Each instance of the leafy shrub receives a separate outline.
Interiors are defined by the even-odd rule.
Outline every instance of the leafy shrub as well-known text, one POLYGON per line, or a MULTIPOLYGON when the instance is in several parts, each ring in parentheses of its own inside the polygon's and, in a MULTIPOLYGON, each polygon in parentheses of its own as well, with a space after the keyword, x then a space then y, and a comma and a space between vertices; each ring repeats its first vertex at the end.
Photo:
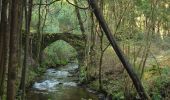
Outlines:
POLYGON ((152 86, 153 85, 151 89, 150 87, 150 90, 151 96, 153 100, 162 100, 162 99, 166 93, 165 93, 167 85, 170 83, 170 76, 169 78, 170 74, 170 69, 167 65, 166 67, 164 67, 160 69, 161 71, 161 76, 156 76, 158 75, 154 74, 153 78, 153 82, 152 86))

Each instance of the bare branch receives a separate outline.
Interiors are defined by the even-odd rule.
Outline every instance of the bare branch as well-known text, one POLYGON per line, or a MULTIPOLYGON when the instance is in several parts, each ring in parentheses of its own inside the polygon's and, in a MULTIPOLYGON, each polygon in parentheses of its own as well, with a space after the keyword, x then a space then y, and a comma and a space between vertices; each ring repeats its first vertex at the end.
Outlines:
POLYGON ((79 6, 72 3, 68 0, 66 0, 69 4, 76 7, 80 9, 86 10, 90 8, 89 6, 87 7, 79 7, 79 6))
POLYGON ((105 52, 110 45, 110 43, 101 51, 104 52, 105 52))
POLYGON ((44 3, 46 4, 40 3, 42 4, 38 3, 32 5, 34 6, 39 5, 47 6, 52 4, 58 1, 62 1, 60 0, 55 0, 53 1, 49 2, 51 3, 44 3))

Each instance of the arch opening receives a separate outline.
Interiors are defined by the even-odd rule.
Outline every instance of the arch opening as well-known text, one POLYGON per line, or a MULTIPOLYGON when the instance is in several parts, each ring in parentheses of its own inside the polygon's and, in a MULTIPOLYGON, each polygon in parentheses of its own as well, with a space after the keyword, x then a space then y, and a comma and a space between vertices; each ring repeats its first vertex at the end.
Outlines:
POLYGON ((73 46, 69 43, 63 40, 57 40, 50 44, 46 47, 45 48, 43 51, 43 63, 45 66, 56 67, 60 65, 65 65, 69 63, 77 63, 78 65, 78 53, 74 46, 73 46))

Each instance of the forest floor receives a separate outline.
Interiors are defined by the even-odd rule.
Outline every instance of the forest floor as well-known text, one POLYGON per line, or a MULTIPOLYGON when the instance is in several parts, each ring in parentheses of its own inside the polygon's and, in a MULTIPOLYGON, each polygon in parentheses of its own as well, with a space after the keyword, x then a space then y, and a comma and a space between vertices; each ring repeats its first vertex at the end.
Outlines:
MULTIPOLYGON (((169 100, 166 98, 170 98, 170 72, 170 54, 169 45, 168 43, 165 45, 159 47, 156 43, 152 43, 148 57, 144 68, 144 73, 142 78, 142 82, 146 90, 153 99, 155 100, 155 98, 159 100, 163 97, 166 99, 164 100, 169 100)), ((110 46, 107 51, 105 53, 103 59, 102 72, 103 88, 107 93, 112 95, 113 97, 113 99, 125 99, 126 96, 127 98, 132 95, 136 95, 135 89, 131 81, 123 67, 112 48, 110 46)), ((98 89, 99 83, 98 85, 98 80, 96 80, 89 84, 89 86, 95 89, 98 89)), ((142 58, 142 52, 138 56, 136 65, 138 65, 140 62, 142 58)), ((134 68, 140 77, 141 70, 138 70, 138 66, 137 66, 134 68)), ((96 70, 97 67, 96 67, 90 72, 96 72, 93 70, 96 70)), ((133 60, 131 60, 130 61, 133 65, 133 60)), ((134 55, 132 51, 130 55, 134 55)), ((93 73, 97 75, 98 75, 98 71, 97 73, 93 73)))

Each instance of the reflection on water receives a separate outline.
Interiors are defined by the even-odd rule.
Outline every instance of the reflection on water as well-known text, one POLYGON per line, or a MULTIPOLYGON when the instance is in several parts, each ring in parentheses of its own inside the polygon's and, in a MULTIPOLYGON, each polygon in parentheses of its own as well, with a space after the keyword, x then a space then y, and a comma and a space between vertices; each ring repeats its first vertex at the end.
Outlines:
POLYGON ((78 68, 78 65, 74 63, 71 63, 67 65, 59 68, 57 69, 48 69, 42 78, 42 80, 38 82, 35 82, 31 89, 27 92, 27 100, 98 100, 98 97, 94 94, 88 91, 84 88, 80 87, 78 87, 76 81, 74 81, 78 78, 74 75, 73 76, 74 71, 78 68))

